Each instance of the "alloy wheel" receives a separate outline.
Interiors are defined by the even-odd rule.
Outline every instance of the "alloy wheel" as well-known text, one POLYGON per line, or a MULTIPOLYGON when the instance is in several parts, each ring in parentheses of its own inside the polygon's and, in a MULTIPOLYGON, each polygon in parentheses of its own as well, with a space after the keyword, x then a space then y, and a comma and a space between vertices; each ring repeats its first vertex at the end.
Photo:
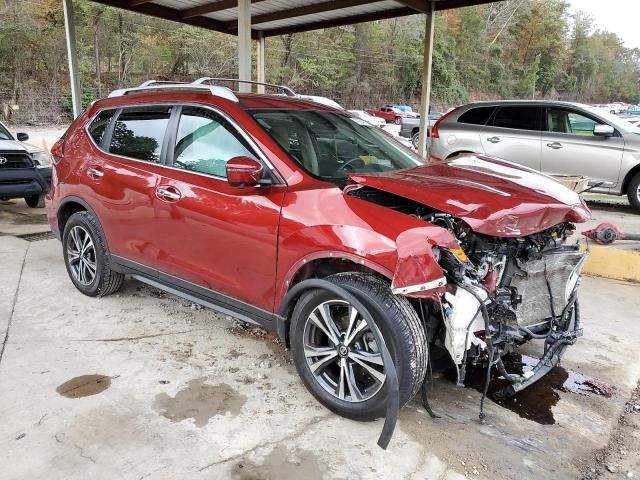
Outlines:
POLYGON ((97 267, 95 247, 92 239, 87 230, 80 226, 74 226, 70 231, 67 240, 67 259, 70 270, 75 280, 83 285, 91 285, 95 279, 97 271, 97 267))
POLYGON ((339 400, 355 403, 365 401, 379 392, 386 379, 383 358, 368 323, 358 311, 346 301, 338 300, 332 300, 321 303, 313 310, 306 320, 304 328, 304 352, 308 367, 319 385, 327 392, 339 400))

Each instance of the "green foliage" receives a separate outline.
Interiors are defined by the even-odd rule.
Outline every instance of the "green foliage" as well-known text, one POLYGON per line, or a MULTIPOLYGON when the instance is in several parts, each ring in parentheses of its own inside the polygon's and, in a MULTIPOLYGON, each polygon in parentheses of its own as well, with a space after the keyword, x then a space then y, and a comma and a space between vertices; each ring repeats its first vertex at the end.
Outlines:
MULTIPOLYGON (((437 13, 433 61, 432 97, 437 109, 484 98, 560 98, 597 103, 616 101, 640 102, 640 50, 626 48, 615 34, 595 30, 593 20, 581 12, 570 18, 567 0, 508 0, 437 13)), ((266 51, 267 81, 288 84, 301 93, 329 96, 348 107, 372 107, 399 102, 417 105, 421 95, 425 22, 422 14, 409 17, 269 38, 266 51)), ((124 11, 87 0, 74 0, 80 76, 84 105, 123 85, 134 85, 151 78, 185 80, 206 76, 237 76, 237 40, 233 36, 124 11)), ((71 112, 62 8, 60 0, 0 0, 0 103, 17 103, 20 107, 16 120, 45 123, 66 120, 71 112)))

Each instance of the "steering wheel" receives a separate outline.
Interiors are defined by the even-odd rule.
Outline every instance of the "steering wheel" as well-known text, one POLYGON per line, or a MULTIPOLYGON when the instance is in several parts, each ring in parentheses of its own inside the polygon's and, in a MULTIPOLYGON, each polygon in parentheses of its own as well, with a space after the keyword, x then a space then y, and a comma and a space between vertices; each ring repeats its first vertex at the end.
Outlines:
POLYGON ((341 176, 337 174, 341 174, 344 170, 346 174, 347 167, 348 169, 348 166, 350 170, 354 170, 354 169, 351 165, 359 161, 364 167, 366 164, 359 156, 351 159, 346 162, 335 170, 334 175, 339 176, 341 176))

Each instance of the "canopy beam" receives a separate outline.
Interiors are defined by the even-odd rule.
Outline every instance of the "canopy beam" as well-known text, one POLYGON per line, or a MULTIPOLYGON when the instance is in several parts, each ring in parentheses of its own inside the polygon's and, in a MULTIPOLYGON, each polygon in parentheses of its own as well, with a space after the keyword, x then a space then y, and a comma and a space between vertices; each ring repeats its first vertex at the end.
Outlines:
POLYGON ((427 140, 430 136, 430 123, 429 118, 431 90, 433 49, 434 37, 435 15, 435 1, 429 1, 429 10, 426 15, 424 45, 424 55, 422 77, 421 102, 419 111, 420 115, 418 149, 418 154, 426 158, 430 155, 427 146, 427 140))

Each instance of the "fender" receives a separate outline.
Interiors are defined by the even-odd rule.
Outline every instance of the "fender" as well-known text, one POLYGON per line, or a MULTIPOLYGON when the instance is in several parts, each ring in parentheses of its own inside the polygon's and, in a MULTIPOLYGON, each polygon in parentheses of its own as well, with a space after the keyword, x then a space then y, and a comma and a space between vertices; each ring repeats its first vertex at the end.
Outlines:
POLYGON ((63 230, 60 224, 61 219, 60 217, 60 213, 67 204, 72 203, 76 203, 80 205, 94 216, 100 223, 100 220, 94 209, 82 198, 74 195, 70 195, 63 198, 60 202, 56 211, 56 230, 53 232, 59 240, 62 240, 62 236, 63 230))

